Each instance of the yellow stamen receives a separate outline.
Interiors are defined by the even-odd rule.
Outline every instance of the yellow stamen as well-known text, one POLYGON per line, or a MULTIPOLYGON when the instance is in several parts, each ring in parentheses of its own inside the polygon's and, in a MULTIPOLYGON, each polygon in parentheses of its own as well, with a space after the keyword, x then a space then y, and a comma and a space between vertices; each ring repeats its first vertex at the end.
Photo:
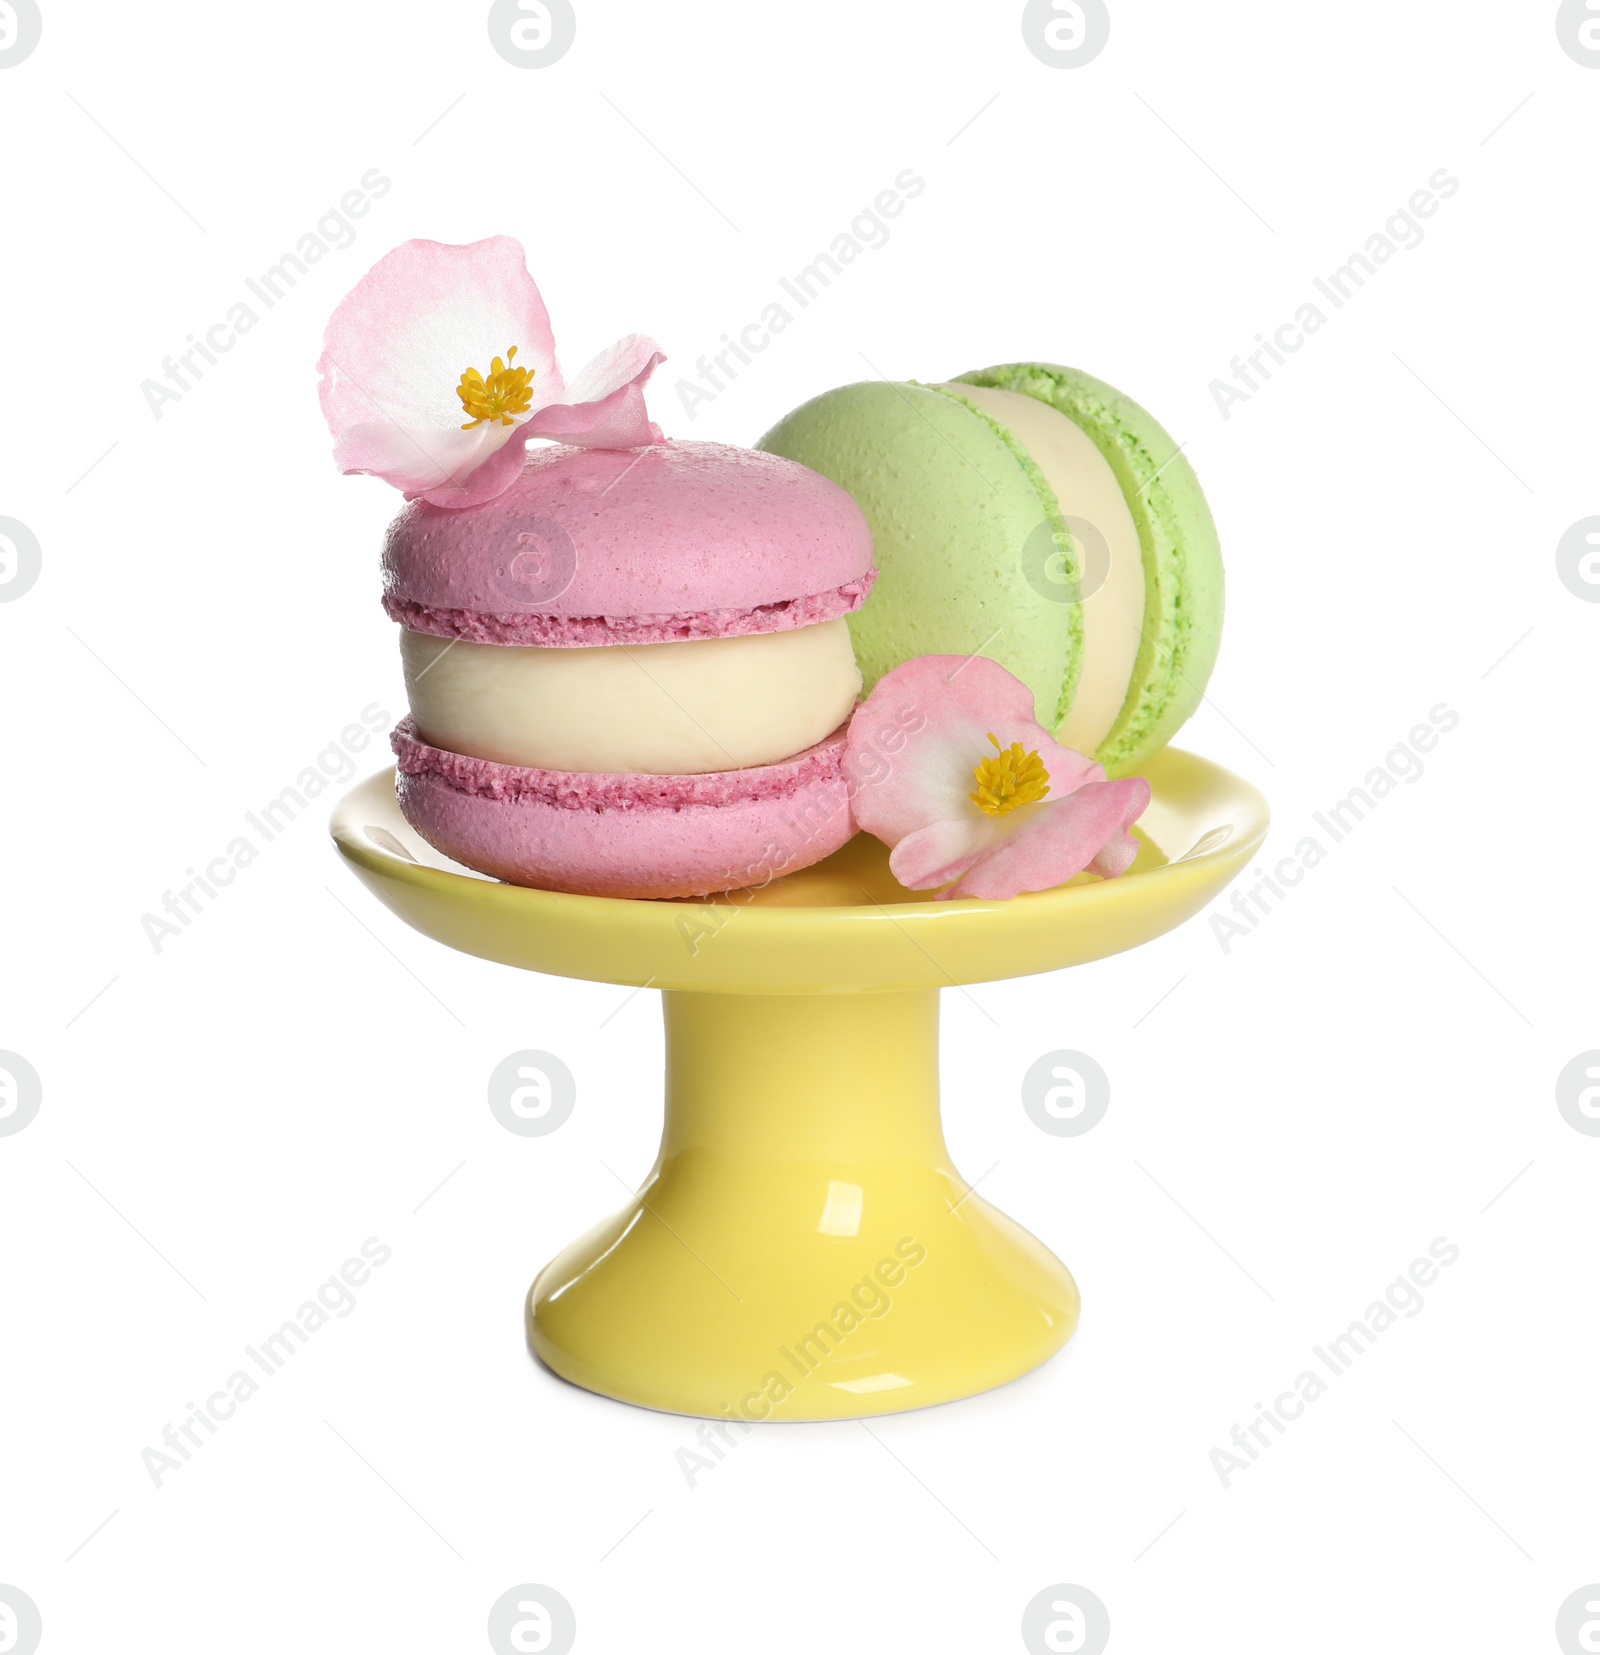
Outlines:
POLYGON ((531 383, 536 370, 509 366, 517 353, 517 347, 512 346, 504 358, 494 357, 488 378, 471 366, 462 374, 457 393, 465 412, 472 417, 460 428, 470 429, 487 422, 510 426, 515 422, 512 416, 528 412, 532 399, 531 383))
POLYGON ((992 732, 987 737, 996 749, 996 755, 984 757, 973 769, 978 789, 968 796, 985 815, 1000 817, 1021 805, 1042 800, 1048 794, 1050 777, 1037 750, 1025 751, 1020 742, 1013 742, 1009 748, 1002 748, 992 732))

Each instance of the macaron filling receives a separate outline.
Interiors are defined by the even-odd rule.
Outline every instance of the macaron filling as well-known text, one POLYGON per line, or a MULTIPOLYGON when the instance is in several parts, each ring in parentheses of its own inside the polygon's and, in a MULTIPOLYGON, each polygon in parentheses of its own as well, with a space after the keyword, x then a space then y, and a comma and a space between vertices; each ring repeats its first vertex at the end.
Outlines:
MULTIPOLYGON (((1071 704, 1055 735, 1063 744, 1092 755, 1112 730, 1126 699, 1145 624, 1146 587, 1138 530, 1115 472, 1090 437, 1065 414, 1031 396, 1004 389, 957 383, 937 387, 972 404, 1019 440, 1048 486, 1076 539, 1081 576, 1077 587, 1082 615, 1082 663, 1071 704)), ((1073 588, 1063 583, 1062 602, 1072 601, 1073 588)))
POLYGON ((693 640, 556 648, 480 643, 402 629, 400 649, 416 736, 432 747, 491 762, 546 771, 662 776, 718 773, 778 763, 819 743, 848 718, 863 687, 846 622, 841 618, 789 630, 693 640))

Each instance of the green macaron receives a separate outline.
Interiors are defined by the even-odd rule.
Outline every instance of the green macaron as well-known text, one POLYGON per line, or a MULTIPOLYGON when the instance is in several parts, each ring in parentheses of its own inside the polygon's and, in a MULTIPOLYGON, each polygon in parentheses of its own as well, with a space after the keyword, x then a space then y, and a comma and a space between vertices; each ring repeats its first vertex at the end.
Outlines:
POLYGON ((942 384, 867 382, 827 392, 782 419, 757 446, 811 466, 853 493, 872 527, 880 576, 877 588, 850 623, 866 686, 913 655, 985 655, 998 661, 1032 689, 1039 718, 1066 744, 1093 753, 1111 774, 1127 774, 1167 743, 1199 704, 1220 644, 1224 577, 1216 530, 1194 471, 1171 437, 1147 411, 1106 384, 1077 370, 1038 362, 983 369, 942 384))

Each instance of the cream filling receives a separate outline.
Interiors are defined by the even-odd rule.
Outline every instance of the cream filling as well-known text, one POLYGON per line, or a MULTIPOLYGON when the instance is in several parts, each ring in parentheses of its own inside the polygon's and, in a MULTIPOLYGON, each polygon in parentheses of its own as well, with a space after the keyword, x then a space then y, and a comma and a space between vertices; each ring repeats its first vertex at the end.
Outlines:
POLYGON ((848 718, 863 685, 844 618, 801 628, 722 639, 578 648, 503 646, 448 640, 402 629, 401 653, 410 708, 422 739, 439 748, 507 764, 568 771, 690 775, 769 764, 794 756, 829 734, 848 718))
MULTIPOLYGON (((1109 734, 1126 700, 1141 639, 1146 605, 1145 578, 1137 528, 1115 472, 1087 434, 1067 416, 1040 400, 1019 392, 957 383, 944 387, 969 400, 1009 430, 1021 442, 1055 496, 1063 517, 1089 524, 1098 534, 1074 531, 1082 566, 1083 660, 1077 690, 1056 737, 1065 745, 1091 755, 1109 734)), ((1055 709, 1037 708, 1041 722, 1048 723, 1055 709)))

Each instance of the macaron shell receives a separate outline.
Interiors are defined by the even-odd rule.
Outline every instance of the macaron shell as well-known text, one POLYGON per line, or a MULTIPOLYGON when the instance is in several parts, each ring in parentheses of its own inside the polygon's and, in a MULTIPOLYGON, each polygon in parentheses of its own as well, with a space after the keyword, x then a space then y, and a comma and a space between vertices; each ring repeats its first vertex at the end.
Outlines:
POLYGON ((1116 473, 1138 528, 1145 570, 1146 608, 1144 633, 1124 708, 1095 755, 1112 775, 1128 774, 1168 742, 1199 705, 1220 646, 1224 605, 1223 567, 1216 528, 1195 472, 1172 438, 1150 413, 1109 385, 1078 370, 1051 364, 1017 362, 960 375, 958 381, 1020 392, 1049 404, 1084 429, 1116 473))
POLYGON ((784 763, 745 770, 684 777, 556 772, 502 765, 432 748, 418 739, 408 718, 391 738, 399 761, 396 795, 407 821, 426 841, 459 863, 510 883, 558 891, 626 898, 662 898, 706 895, 759 885, 819 861, 844 844, 854 832, 843 767, 844 729, 784 763))
POLYGON ((489 642, 568 646, 736 635, 813 624, 859 607, 873 576, 872 537, 859 508, 844 490, 821 475, 777 456, 714 443, 670 442, 633 450, 546 448, 529 453, 525 468, 507 491, 477 506, 451 510, 414 500, 389 528, 383 559, 385 607, 410 629, 489 642))
POLYGON ((757 445, 822 472, 851 492, 873 527, 879 573, 875 596, 849 622, 866 688, 907 658, 923 655, 991 655, 1029 686, 1042 720, 1049 722, 1069 699, 1080 661, 1082 624, 1077 608, 1046 600, 1027 584, 1021 552, 1032 534, 1058 534, 1064 550, 1070 543, 1053 495, 1021 445, 967 402, 925 386, 877 381, 842 387, 806 403, 772 428, 757 445))

